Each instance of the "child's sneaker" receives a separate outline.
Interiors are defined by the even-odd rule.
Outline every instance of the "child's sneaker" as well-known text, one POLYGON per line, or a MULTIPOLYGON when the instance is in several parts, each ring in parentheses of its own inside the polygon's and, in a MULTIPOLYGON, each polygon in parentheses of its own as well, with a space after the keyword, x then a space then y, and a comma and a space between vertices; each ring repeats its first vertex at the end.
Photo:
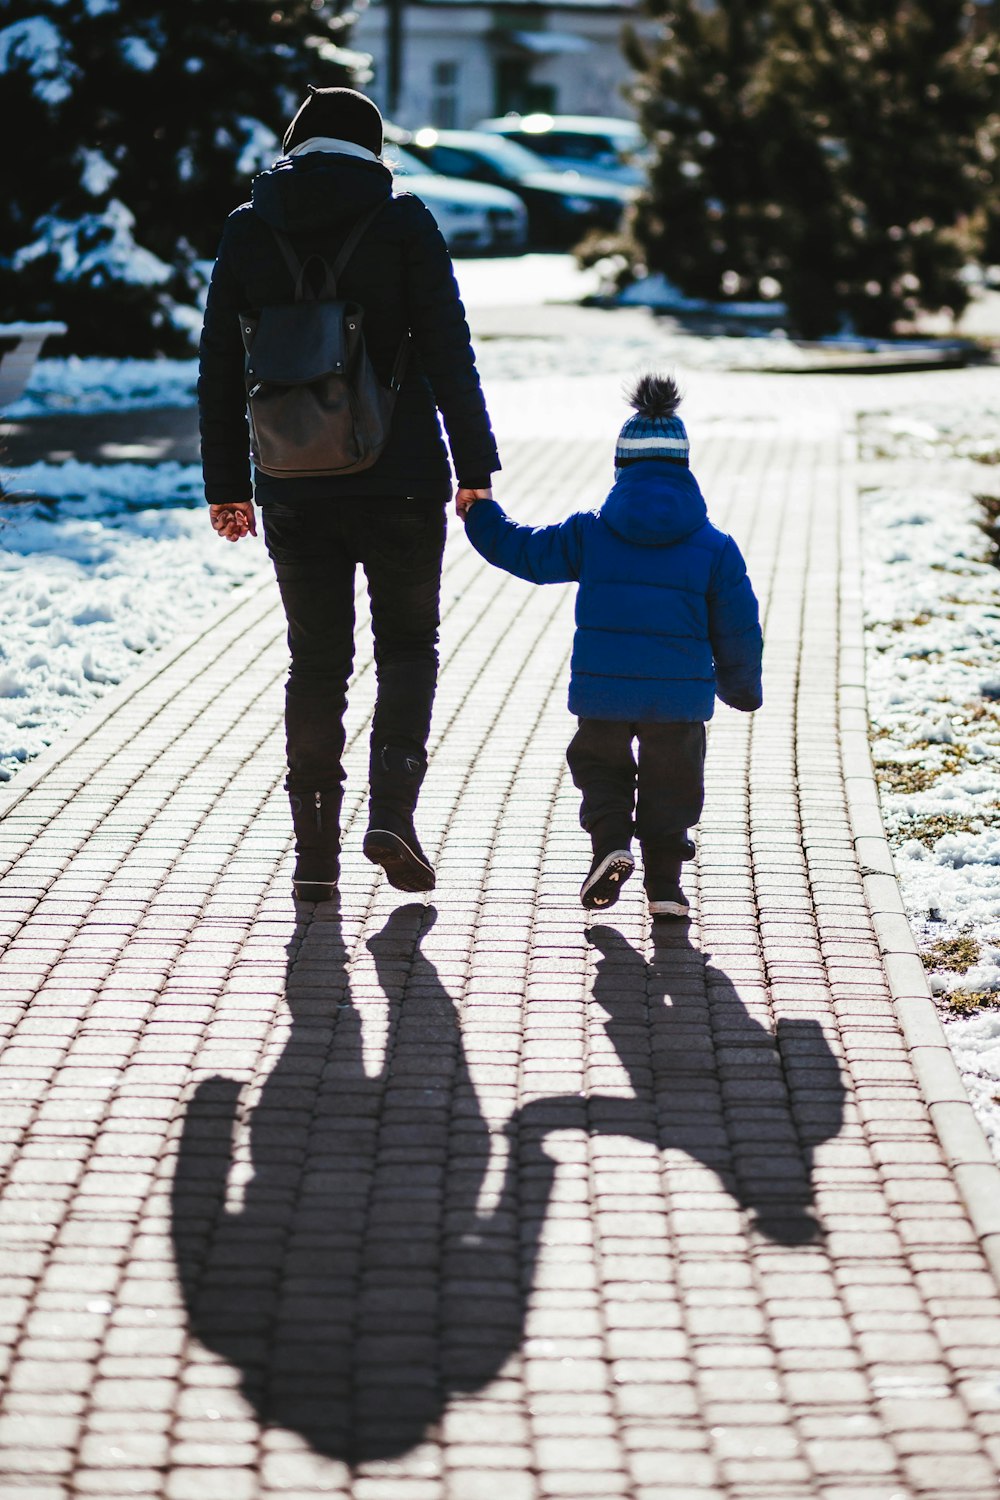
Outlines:
POLYGON ((650 916, 684 919, 690 915, 690 905, 680 885, 682 863, 685 858, 691 857, 687 852, 688 847, 694 852, 693 843, 684 835, 684 842, 686 847, 679 851, 665 854, 659 850, 644 846, 644 882, 650 916))
POLYGON ((675 883, 657 887, 655 892, 647 889, 648 908, 652 917, 664 917, 684 920, 690 916, 690 905, 680 885, 675 883))
POLYGON ((580 899, 584 908, 588 910, 608 908, 617 902, 623 884, 634 872, 635 862, 631 852, 623 847, 604 854, 596 852, 589 873, 580 890, 580 899))

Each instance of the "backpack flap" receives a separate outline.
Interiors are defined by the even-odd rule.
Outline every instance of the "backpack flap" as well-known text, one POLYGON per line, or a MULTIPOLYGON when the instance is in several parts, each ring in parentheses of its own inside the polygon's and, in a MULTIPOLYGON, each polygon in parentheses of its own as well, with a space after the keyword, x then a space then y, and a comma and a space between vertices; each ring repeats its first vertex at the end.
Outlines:
POLYGON ((260 384, 291 386, 310 384, 330 375, 345 375, 349 368, 351 352, 358 342, 362 319, 361 308, 342 300, 311 301, 268 305, 242 320, 247 357, 246 375, 249 385, 260 384))

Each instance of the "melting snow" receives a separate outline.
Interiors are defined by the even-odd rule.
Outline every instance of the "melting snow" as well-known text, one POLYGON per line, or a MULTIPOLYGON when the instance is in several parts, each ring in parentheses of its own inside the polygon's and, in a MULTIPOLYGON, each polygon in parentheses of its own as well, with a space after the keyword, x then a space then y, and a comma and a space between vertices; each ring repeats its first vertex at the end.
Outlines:
MULTIPOLYGON (((941 962, 931 974, 931 990, 943 1000, 1000 992, 1000 708, 997 700, 998 575, 983 528, 984 513, 972 489, 990 490, 992 470, 982 467, 979 481, 968 460, 989 459, 998 444, 987 436, 996 428, 991 412, 940 408, 868 419, 863 430, 868 457, 904 460, 899 479, 864 496, 864 582, 869 710, 882 809, 907 911, 921 950, 929 954, 942 941, 967 939, 969 965, 962 973, 941 962)), ((1000 1159, 1000 1010, 958 1019, 951 1002, 943 1011, 944 1026, 979 1117, 1000 1159)))
POLYGON ((174 464, 91 466, 75 462, 62 465, 33 465, 6 479, 8 489, 51 496, 53 500, 0 505, 0 590, 4 603, 4 626, 0 656, 0 781, 5 781, 109 689, 132 671, 143 654, 162 645, 220 602, 233 587, 266 569, 266 557, 260 542, 231 547, 210 532, 198 467, 174 464))

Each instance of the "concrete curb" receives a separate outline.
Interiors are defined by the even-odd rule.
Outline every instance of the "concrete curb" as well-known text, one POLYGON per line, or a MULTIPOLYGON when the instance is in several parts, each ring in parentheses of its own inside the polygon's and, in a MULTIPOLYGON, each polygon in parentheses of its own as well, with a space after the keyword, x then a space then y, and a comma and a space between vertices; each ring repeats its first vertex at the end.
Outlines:
POLYGON ((259 580, 241 584, 197 625, 176 635, 169 644, 155 653, 149 661, 127 677, 81 716, 75 723, 62 733, 0 792, 0 823, 40 780, 98 731, 102 724, 170 667, 196 643, 219 628, 229 616, 253 603, 271 583, 271 575, 267 574, 259 580))
POLYGON ((840 662, 840 731, 846 796, 854 843, 864 888, 895 1009, 915 1073, 942 1148, 992 1272, 1000 1286, 1000 1170, 974 1112, 932 998, 911 926, 907 917, 882 819, 870 747, 864 658, 860 526, 860 507, 853 477, 857 463, 854 433, 848 435, 843 474, 840 600, 841 645, 840 662))

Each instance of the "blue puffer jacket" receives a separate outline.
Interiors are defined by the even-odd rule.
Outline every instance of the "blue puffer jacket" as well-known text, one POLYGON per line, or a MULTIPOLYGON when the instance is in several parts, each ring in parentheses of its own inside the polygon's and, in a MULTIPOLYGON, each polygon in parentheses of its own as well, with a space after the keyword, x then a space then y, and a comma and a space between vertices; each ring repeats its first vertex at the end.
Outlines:
POLYGON ((706 721, 713 715, 715 695, 734 708, 751 711, 761 706, 761 634, 756 600, 737 544, 708 521, 704 498, 690 470, 668 462, 648 460, 624 468, 601 509, 573 515, 562 523, 533 529, 511 521, 494 501, 475 502, 466 519, 467 535, 484 558, 518 577, 537 583, 579 582, 569 698, 569 710, 580 717, 628 721, 706 721))

